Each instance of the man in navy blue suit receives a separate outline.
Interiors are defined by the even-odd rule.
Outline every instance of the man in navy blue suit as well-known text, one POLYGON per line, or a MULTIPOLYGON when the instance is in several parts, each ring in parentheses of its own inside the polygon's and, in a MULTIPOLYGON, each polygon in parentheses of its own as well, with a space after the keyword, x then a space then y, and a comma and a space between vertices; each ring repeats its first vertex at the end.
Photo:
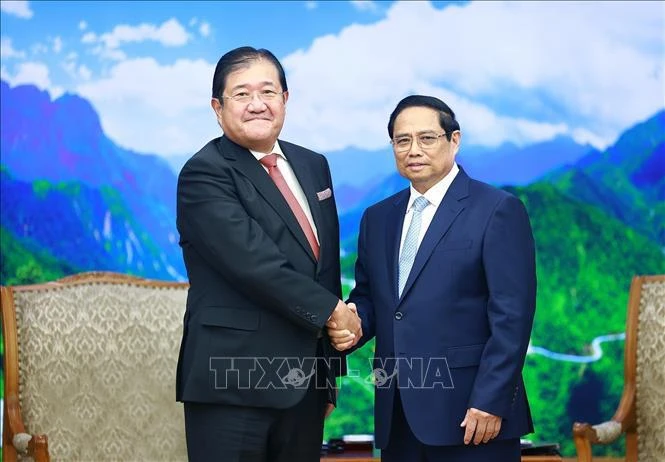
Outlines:
POLYGON ((355 273, 356 285, 350 296, 362 319, 362 338, 329 326, 332 341, 337 349, 357 348, 376 336, 375 369, 375 444, 382 449, 383 462, 511 462, 520 460, 520 436, 534 431, 522 375, 535 310, 536 292, 535 247, 528 215, 522 202, 514 195, 470 178, 455 161, 461 139, 460 127, 451 108, 435 97, 414 95, 401 100, 390 117, 388 127, 398 172, 410 181, 410 187, 366 209, 361 222, 355 273))

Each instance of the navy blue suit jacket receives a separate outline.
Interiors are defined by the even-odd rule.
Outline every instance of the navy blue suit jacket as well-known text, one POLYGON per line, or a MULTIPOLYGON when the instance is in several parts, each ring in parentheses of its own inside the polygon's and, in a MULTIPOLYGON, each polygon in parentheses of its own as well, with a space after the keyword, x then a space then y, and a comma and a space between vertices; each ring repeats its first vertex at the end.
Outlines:
POLYGON ((535 309, 536 287, 534 242, 528 215, 521 201, 509 193, 472 179, 461 168, 436 212, 420 246, 402 296, 398 297, 398 254, 402 227, 410 192, 406 189, 368 208, 361 221, 355 277, 356 285, 349 298, 357 304, 363 323, 363 343, 376 336, 375 370, 386 370, 378 375, 375 398, 375 433, 377 447, 385 448, 390 434, 395 385, 399 384, 405 415, 416 437, 427 445, 463 445, 464 430, 460 425, 468 408, 472 407, 503 417, 501 432, 496 439, 513 438, 534 431, 521 373, 529 341, 535 309))

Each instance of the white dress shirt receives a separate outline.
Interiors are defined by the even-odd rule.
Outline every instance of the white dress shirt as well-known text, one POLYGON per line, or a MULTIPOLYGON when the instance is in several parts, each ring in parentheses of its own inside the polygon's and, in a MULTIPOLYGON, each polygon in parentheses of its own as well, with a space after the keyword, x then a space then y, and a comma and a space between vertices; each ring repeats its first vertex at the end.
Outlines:
POLYGON ((421 225, 417 243, 419 247, 435 213, 454 179, 459 172, 459 168, 455 162, 450 172, 443 178, 422 195, 410 185, 410 196, 403 225, 400 242, 399 255, 401 255, 403 245, 413 214, 412 205, 416 198, 423 195, 430 203, 421 211, 421 225))
MULTIPOLYGON (((263 153, 250 150, 253 156, 258 160, 272 153, 278 154, 277 159, 277 165, 288 186, 291 190, 304 212, 311 226, 318 244, 320 244, 317 229, 312 216, 310 208, 304 193, 292 169, 287 161, 286 157, 277 141, 270 153, 263 153)), ((268 168, 262 165, 266 172, 268 172, 268 168)))

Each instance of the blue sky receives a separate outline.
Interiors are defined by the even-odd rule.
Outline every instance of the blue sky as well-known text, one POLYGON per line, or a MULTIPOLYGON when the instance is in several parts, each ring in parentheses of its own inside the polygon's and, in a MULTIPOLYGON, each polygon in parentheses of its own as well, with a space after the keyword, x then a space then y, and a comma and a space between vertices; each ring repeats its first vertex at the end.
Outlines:
POLYGON ((397 101, 409 93, 432 94, 451 104, 461 122, 466 144, 493 146, 509 141, 522 145, 566 135, 601 148, 609 145, 626 128, 665 107, 665 2, 382 2, 362 1, 216 2, 50 2, 1 1, 2 79, 13 85, 32 83, 49 92, 54 99, 65 92, 76 93, 93 102, 106 133, 121 146, 166 156, 192 153, 220 131, 209 105, 210 80, 218 57, 240 44, 269 48, 284 62, 291 92, 283 137, 325 153, 348 149, 377 150, 387 148, 386 119, 397 101))

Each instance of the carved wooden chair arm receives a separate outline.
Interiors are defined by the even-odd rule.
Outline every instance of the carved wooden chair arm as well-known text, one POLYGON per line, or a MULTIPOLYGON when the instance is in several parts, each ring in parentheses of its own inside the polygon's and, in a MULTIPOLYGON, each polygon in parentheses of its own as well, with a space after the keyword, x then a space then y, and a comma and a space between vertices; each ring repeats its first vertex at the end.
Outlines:
POLYGON ((16 453, 24 457, 28 457, 37 462, 50 462, 48 450, 48 440, 46 435, 33 435, 26 433, 18 404, 18 399, 14 396, 8 398, 6 402, 6 407, 8 428, 4 430, 8 435, 4 438, 11 437, 11 444, 16 453))

